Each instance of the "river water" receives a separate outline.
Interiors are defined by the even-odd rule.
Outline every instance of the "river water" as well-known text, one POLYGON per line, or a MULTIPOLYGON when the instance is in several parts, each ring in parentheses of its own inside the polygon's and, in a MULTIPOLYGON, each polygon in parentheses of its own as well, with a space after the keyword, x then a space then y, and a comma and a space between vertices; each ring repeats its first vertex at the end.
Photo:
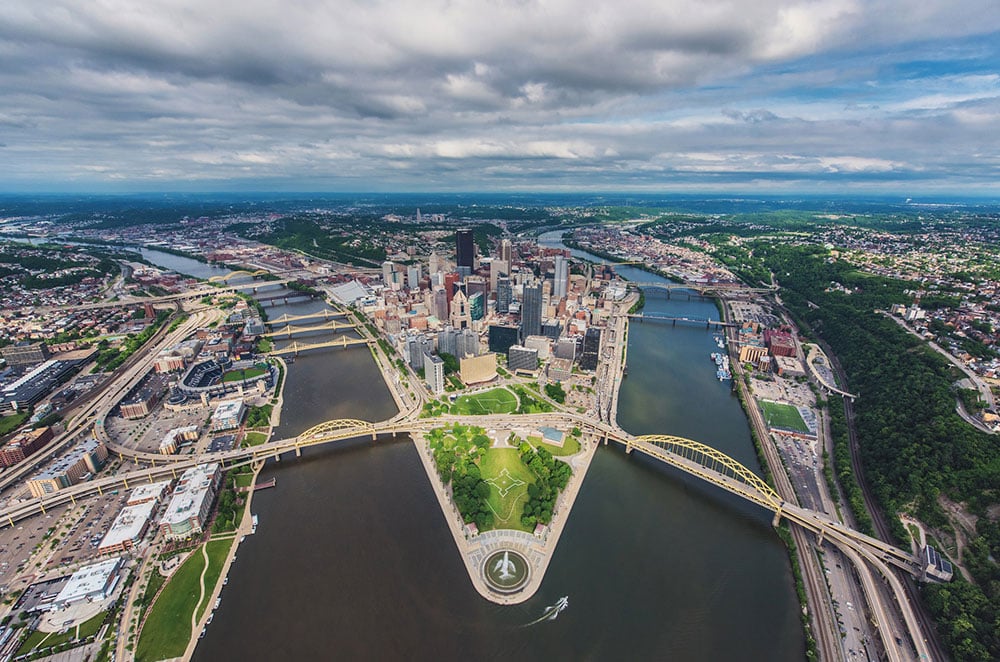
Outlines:
MULTIPOLYGON (((259 530, 241 545, 215 618, 195 652, 195 660, 459 659, 655 659, 692 661, 745 660, 791 661, 803 659, 802 636, 786 554, 762 511, 645 459, 608 446, 598 451, 538 594, 523 605, 502 607, 485 601, 473 589, 415 451, 404 436, 396 440, 358 440, 333 448, 307 450, 302 458, 268 464, 262 477, 277 476, 277 488, 255 494, 252 510, 259 515, 259 530), (564 595, 570 606, 554 621, 524 627, 564 595)), ((755 468, 747 423, 728 386, 715 380, 712 334, 703 329, 648 323, 631 326, 628 373, 620 399, 620 423, 634 433, 675 433, 714 445, 755 468)), ((396 411, 367 347, 317 351, 297 358, 289 368, 279 436, 289 436, 330 418, 385 419, 396 411)), ((713 302, 674 297, 670 302, 647 293, 647 310, 715 317, 713 302)), ((271 318, 313 309, 317 301, 268 310, 271 318)))

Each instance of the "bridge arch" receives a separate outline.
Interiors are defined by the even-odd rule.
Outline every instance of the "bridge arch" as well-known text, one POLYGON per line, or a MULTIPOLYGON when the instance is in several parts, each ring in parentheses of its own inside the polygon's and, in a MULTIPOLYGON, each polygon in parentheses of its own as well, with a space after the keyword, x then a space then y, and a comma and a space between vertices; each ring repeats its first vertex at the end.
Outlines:
POLYGON ((270 273, 269 271, 261 269, 256 271, 240 270, 235 270, 223 276, 218 275, 210 277, 207 281, 213 283, 222 282, 226 282, 235 277, 242 275, 248 275, 252 277, 262 276, 270 273))
POLYGON ((757 493, 760 504, 773 510, 780 510, 783 501, 776 491, 755 473, 734 459, 712 447, 686 438, 669 435, 646 435, 635 437, 630 447, 649 453, 640 445, 635 445, 638 441, 666 451, 663 456, 654 455, 672 464, 676 463, 669 456, 678 456, 686 460, 695 462, 706 468, 740 482, 757 493))
POLYGON ((342 437, 345 432, 357 430, 358 434, 372 433, 375 427, 372 423, 357 419, 335 419, 317 425, 305 431, 296 437, 296 444, 310 444, 321 443, 332 438, 342 437))

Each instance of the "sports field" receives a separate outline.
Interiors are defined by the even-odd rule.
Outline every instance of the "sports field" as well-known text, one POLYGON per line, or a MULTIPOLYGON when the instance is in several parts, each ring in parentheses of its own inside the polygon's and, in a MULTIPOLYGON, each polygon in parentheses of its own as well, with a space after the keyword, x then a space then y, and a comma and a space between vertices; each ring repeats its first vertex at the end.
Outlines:
POLYGON ((765 419, 769 427, 782 429, 805 433, 809 432, 808 427, 796 407, 792 405, 765 400, 760 400, 759 403, 765 419))
POLYGON ((497 388, 486 392, 459 397, 451 406, 450 413, 460 415, 479 415, 499 413, 514 413, 518 407, 517 397, 511 392, 504 388, 497 388))

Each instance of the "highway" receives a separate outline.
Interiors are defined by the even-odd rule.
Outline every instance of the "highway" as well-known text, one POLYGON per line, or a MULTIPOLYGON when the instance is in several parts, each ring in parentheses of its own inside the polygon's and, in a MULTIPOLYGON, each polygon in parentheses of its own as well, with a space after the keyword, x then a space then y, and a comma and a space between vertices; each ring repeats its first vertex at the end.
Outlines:
MULTIPOLYGON (((885 573, 876 565, 880 572, 889 584, 892 590, 911 639, 927 660, 946 660, 948 657, 938 638, 936 625, 924 606, 916 584, 911 577, 900 578, 887 569, 885 573)), ((865 474, 860 457, 860 449, 854 421, 854 404, 851 399, 845 398, 843 402, 847 424, 852 468, 856 480, 861 489, 867 512, 871 515, 878 538, 892 541, 893 537, 885 515, 877 503, 865 478, 865 474)), ((831 369, 835 371, 842 384, 847 384, 846 375, 835 354, 820 340, 821 349, 829 359, 831 369)))
POLYGON ((110 410, 138 383, 151 367, 156 354, 160 348, 171 346, 191 333, 195 329, 211 321, 217 315, 204 313, 194 313, 173 332, 167 333, 170 324, 168 320, 147 345, 133 355, 115 374, 98 395, 91 398, 82 405, 71 410, 65 431, 52 442, 26 460, 0 475, 0 491, 21 482, 56 455, 67 449, 81 436, 87 433, 96 421, 102 421, 110 410))

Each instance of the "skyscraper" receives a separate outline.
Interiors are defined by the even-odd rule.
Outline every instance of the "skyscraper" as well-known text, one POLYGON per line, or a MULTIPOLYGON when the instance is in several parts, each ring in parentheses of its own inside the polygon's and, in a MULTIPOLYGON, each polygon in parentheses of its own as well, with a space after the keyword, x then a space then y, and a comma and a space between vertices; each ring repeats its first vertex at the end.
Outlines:
POLYGON ((469 302, 469 311, 471 319, 475 321, 483 319, 485 311, 485 295, 481 292, 477 292, 470 295, 468 300, 469 302))
POLYGON ((504 314, 508 313, 512 299, 512 286, 509 277, 500 277, 497 281, 497 312, 504 314))
POLYGON ((500 259, 505 262, 508 266, 513 263, 511 262, 512 256, 512 247, 510 239, 504 239, 501 241, 500 254, 500 259))
POLYGON ((456 235, 456 259, 458 267, 468 267, 471 271, 474 266, 474 245, 473 230, 466 228, 457 230, 456 235))
POLYGON ((524 287, 521 309, 522 338, 532 335, 541 335, 542 295, 541 287, 537 285, 524 287))
POLYGON ((557 300, 567 295, 568 275, 568 261, 563 255, 556 255, 554 264, 555 272, 553 291, 553 297, 557 300))

